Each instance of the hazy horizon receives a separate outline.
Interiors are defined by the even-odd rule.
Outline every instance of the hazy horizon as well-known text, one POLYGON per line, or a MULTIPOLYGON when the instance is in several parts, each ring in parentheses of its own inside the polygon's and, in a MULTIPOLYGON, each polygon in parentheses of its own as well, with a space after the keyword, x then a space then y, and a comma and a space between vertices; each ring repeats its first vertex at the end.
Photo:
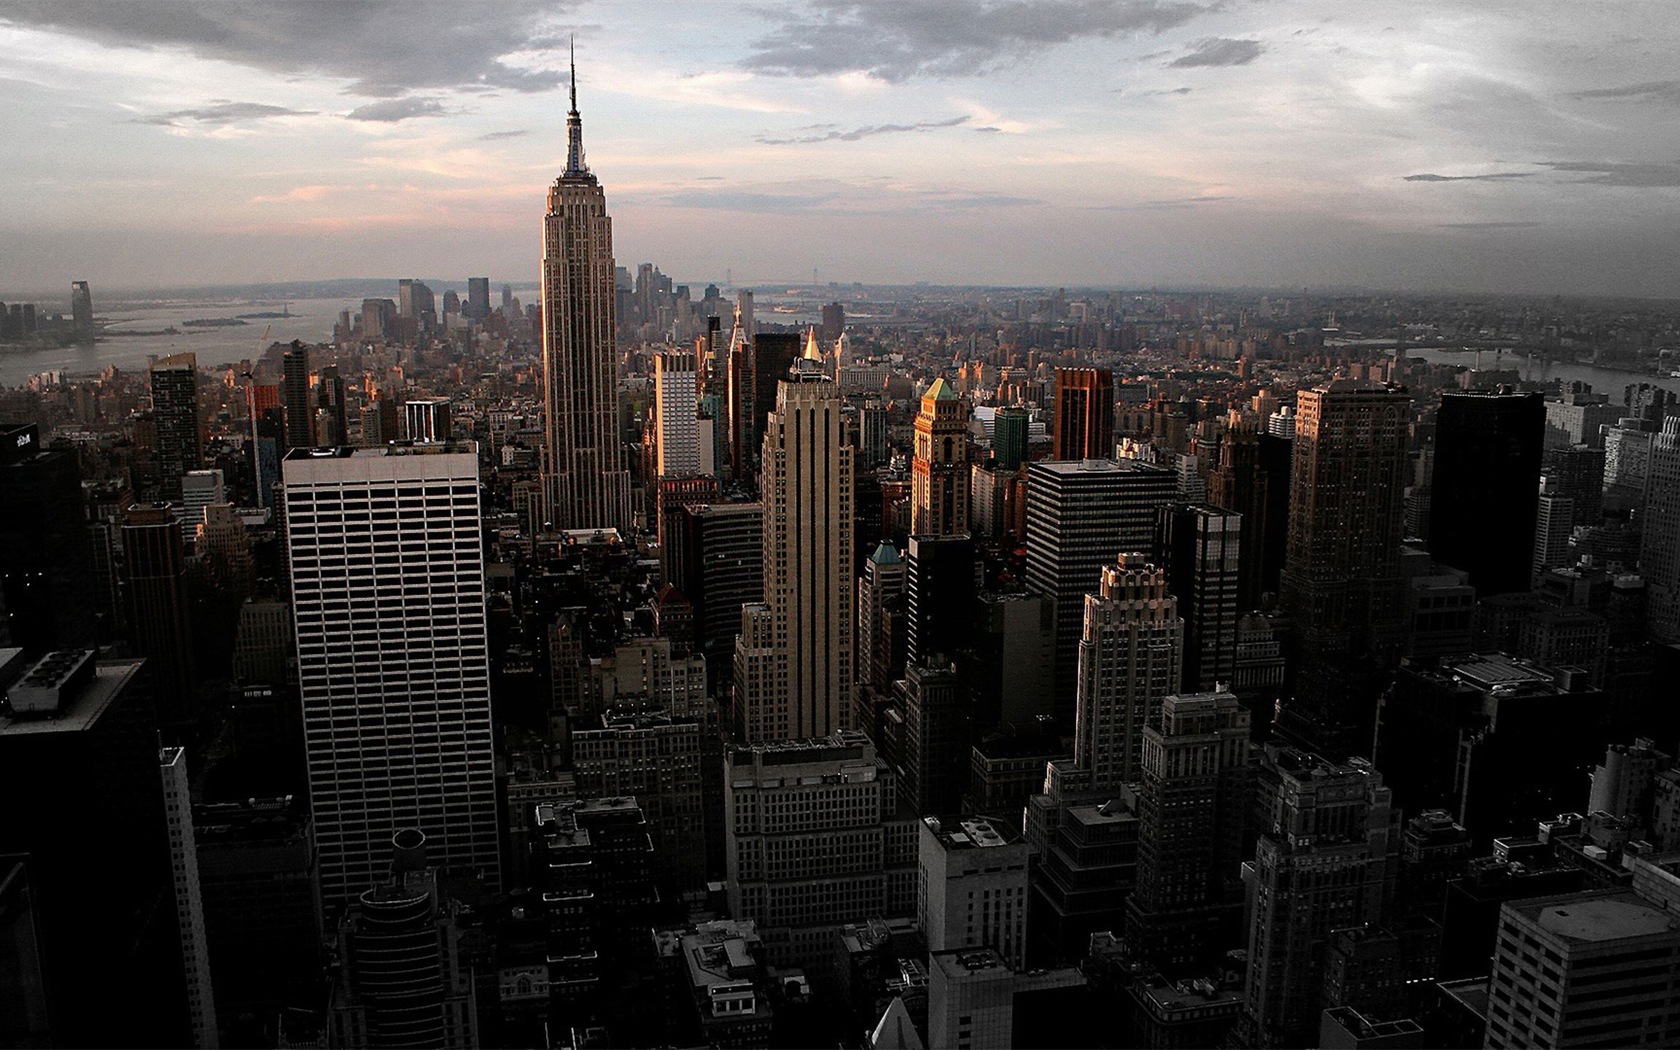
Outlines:
POLYGON ((724 2, 680 8, 621 2, 130 3, 0 0, 0 96, 18 133, 0 211, 0 288, 65 289, 73 278, 113 291, 332 279, 322 274, 423 272, 443 257, 467 274, 536 273, 545 188, 563 165, 567 46, 575 33, 586 156, 606 189, 620 265, 651 261, 671 276, 782 273, 733 283, 841 283, 1005 287, 1368 288, 1374 291, 1672 298, 1680 262, 1680 83, 1670 68, 1680 33, 1665 4, 1205 3, 1168 0, 812 2, 782 10, 724 2))

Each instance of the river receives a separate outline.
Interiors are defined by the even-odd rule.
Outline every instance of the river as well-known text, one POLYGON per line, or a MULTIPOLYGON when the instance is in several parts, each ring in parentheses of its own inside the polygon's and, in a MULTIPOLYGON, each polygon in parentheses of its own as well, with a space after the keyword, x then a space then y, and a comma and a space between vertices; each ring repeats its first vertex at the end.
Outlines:
MULTIPOLYGON (((1491 350, 1481 350, 1480 364, 1483 369, 1515 368, 1522 379, 1540 382, 1555 379, 1588 382, 1595 392, 1610 394, 1612 401, 1619 401, 1626 386, 1642 382, 1653 384, 1680 394, 1680 377, 1631 372, 1576 363, 1534 359, 1508 352, 1501 354, 1491 350)), ((1407 348, 1404 355, 1409 358, 1420 358, 1429 362, 1475 367, 1478 352, 1453 349, 1425 348, 1407 348)))
POLYGON ((104 333, 93 345, 31 349, 0 349, 0 386, 13 387, 41 372, 61 371, 68 376, 96 374, 113 365, 126 372, 146 369, 152 358, 193 351, 201 368, 255 358, 270 342, 300 340, 315 343, 329 341, 341 310, 360 311, 361 298, 289 300, 190 300, 117 303, 97 316, 105 324, 104 333), (283 318, 250 318, 240 325, 210 327, 181 327, 188 320, 233 318, 238 315, 270 312, 289 314, 283 318), (170 326, 177 330, 172 334, 125 335, 121 332, 158 332, 170 326))

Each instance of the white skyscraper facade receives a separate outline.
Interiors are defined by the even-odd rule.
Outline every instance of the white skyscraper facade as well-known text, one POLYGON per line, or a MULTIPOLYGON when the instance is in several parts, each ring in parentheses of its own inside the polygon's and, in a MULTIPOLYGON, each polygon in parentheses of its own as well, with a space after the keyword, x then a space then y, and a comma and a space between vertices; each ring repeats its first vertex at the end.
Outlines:
POLYGON ((498 843, 487 652, 486 609, 476 444, 468 443, 291 451, 282 464, 301 696, 323 906, 330 911, 388 875, 393 833, 412 826, 426 833, 429 859, 440 869, 473 872, 498 884, 498 843))
POLYGON ((698 395, 695 355, 687 352, 665 352, 655 356, 655 417, 657 437, 657 474, 667 477, 691 476, 702 472, 698 426, 698 395))

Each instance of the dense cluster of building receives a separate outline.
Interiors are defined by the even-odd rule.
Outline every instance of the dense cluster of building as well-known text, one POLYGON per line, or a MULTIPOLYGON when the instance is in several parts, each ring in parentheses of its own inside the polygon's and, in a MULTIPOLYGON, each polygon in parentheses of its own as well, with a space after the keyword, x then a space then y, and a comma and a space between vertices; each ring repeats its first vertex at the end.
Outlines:
MULTIPOLYGON (((651 266, 616 268, 604 188, 586 164, 574 95, 566 167, 548 191, 539 304, 491 303, 488 278, 439 297, 419 280, 342 315, 328 344, 273 344, 260 358, 207 371, 189 354, 155 361, 143 376, 51 377, 1 396, 0 683, 0 1042, 19 1045, 1153 1047, 1653 1046, 1680 1043, 1680 625, 1680 405, 1665 387, 1631 382, 1622 395, 1338 345, 1323 304, 1107 293, 950 296, 824 287, 806 324, 777 324, 789 296, 689 292, 651 266)), ((1578 346, 1554 325, 1538 348, 1578 346)))

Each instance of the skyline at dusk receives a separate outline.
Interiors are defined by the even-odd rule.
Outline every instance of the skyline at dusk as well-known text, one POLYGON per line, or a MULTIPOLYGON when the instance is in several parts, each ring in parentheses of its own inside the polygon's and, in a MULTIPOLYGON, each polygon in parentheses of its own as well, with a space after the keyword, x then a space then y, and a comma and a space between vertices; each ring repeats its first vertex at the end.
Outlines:
POLYGON ((649 260, 686 280, 979 283, 1120 286, 1325 284, 1543 294, 1671 295, 1680 215, 1680 80, 1664 79, 1676 32, 1661 5, 1213 4, 1174 2, 813 3, 779 12, 749 4, 505 3, 210 4, 0 3, 0 97, 18 130, 0 218, 0 289, 54 289, 77 277, 109 289, 478 271, 520 283, 536 279, 542 189, 565 164, 566 48, 574 33, 590 163, 608 185, 620 264, 649 260))

